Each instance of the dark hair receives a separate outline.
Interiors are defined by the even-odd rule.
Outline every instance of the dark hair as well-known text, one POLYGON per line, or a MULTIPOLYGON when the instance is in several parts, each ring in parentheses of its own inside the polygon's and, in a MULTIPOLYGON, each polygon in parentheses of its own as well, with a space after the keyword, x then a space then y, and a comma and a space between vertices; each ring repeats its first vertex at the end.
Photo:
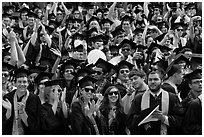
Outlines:
POLYGON ((123 107, 120 93, 119 89, 115 86, 109 86, 106 90, 104 94, 104 99, 103 97, 102 103, 100 107, 100 110, 103 114, 104 112, 107 117, 109 113, 111 108, 109 106, 109 102, 108 95, 111 89, 116 88, 118 91, 118 99, 116 103, 116 111, 124 112, 123 111, 123 107))
POLYGON ((147 75, 147 79, 148 78, 150 74, 158 74, 160 79, 163 80, 164 78, 162 74, 159 70, 154 70, 150 71, 147 75))
POLYGON ((132 69, 134 70, 131 70, 128 76, 130 77, 128 78, 130 78, 136 75, 137 76, 142 77, 140 78, 145 78, 146 77, 146 73, 142 70, 132 69))

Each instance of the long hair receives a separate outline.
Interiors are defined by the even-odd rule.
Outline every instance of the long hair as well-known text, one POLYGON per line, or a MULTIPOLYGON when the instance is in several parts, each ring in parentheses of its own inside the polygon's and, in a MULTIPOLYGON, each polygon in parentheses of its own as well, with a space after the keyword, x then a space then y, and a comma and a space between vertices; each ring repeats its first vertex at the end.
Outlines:
POLYGON ((100 107, 100 111, 106 115, 107 117, 109 113, 111 108, 109 106, 109 102, 108 95, 110 91, 110 90, 114 88, 118 90, 118 99, 116 103, 116 113, 118 111, 123 112, 123 107, 121 99, 121 96, 119 90, 116 86, 112 86, 108 87, 104 94, 104 99, 103 97, 102 103, 100 107))

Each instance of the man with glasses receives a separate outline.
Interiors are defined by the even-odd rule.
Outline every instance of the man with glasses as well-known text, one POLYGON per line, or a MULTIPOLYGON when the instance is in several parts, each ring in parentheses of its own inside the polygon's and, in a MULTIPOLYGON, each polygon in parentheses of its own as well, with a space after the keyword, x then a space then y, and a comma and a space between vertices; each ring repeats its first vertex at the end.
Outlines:
POLYGON ((202 71, 201 69, 198 69, 194 70, 194 71, 190 73, 185 75, 184 77, 187 78, 188 82, 188 86, 190 87, 190 91, 187 96, 187 97, 183 99, 181 103, 182 103, 183 107, 186 108, 188 107, 190 101, 192 101, 192 100, 197 98, 202 92, 202 71))
POLYGON ((116 85, 120 92, 121 96, 122 99, 126 94, 127 93, 127 89, 128 89, 130 85, 129 84, 130 80, 129 82, 129 78, 128 76, 130 72, 134 66, 134 65, 124 60, 120 61, 117 65, 117 78, 116 85))

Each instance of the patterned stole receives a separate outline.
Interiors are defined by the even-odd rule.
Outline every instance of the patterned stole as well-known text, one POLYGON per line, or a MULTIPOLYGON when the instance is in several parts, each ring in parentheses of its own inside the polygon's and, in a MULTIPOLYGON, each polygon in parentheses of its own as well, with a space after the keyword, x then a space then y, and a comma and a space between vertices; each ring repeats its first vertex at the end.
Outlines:
MULTIPOLYGON (((161 101, 162 108, 161 106, 162 110, 162 113, 167 116, 168 115, 169 105, 169 96, 168 92, 162 89, 159 90, 161 90, 162 98, 162 103, 161 101)), ((146 109, 150 107, 150 91, 148 90, 146 91, 145 91, 142 97, 141 104, 141 110, 142 110, 146 109)), ((160 134, 163 135, 167 135, 167 127, 166 125, 162 123, 161 126, 160 134)))
MULTIPOLYGON (((17 103, 17 94, 15 91, 13 102, 14 100, 14 119, 13 124, 12 135, 24 135, 24 130, 21 122, 21 118, 18 112, 17 103)), ((29 95, 29 91, 27 89, 26 94, 23 98, 21 102, 23 102, 26 106, 26 102, 27 100, 29 95)))

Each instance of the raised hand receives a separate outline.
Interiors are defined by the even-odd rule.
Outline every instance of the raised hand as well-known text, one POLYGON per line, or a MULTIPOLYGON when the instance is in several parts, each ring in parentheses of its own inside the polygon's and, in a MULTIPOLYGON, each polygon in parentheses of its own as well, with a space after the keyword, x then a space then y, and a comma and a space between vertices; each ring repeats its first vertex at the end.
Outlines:
POLYGON ((65 102, 66 94, 66 88, 64 88, 63 92, 62 90, 61 101, 64 102, 65 102))
POLYGON ((12 109, 12 106, 9 100, 6 98, 6 100, 2 100, 2 104, 5 109, 10 110, 12 109))

